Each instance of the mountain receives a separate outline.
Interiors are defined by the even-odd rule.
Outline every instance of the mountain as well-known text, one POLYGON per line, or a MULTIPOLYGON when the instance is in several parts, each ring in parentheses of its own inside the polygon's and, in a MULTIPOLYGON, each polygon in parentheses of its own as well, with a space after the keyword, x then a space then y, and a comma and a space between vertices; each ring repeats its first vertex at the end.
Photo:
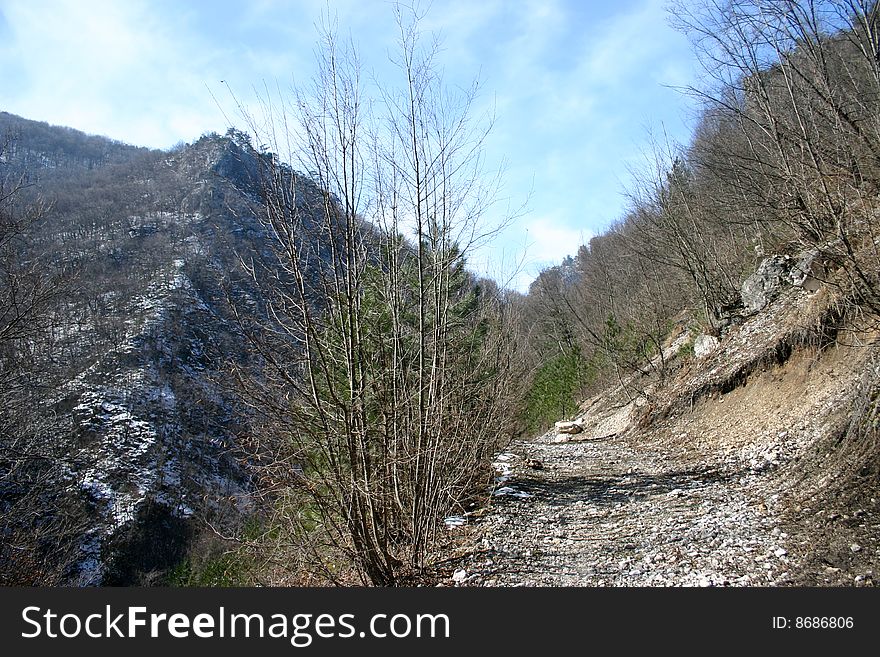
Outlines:
MULTIPOLYGON (((248 477, 235 450, 239 414, 225 380, 225 363, 247 358, 243 339, 228 310, 227 295, 248 296, 248 283, 234 274, 237 254, 264 252, 266 236, 255 215, 261 154, 239 133, 213 134, 168 152, 145 149, 1 113, 0 134, 9 136, 0 164, 6 191, 20 186, 10 216, 23 207, 44 206, 44 212, 19 236, 31 262, 41 262, 32 291, 43 293, 28 368, 20 369, 26 338, 5 341, 0 373, 18 384, 4 401, 10 411, 0 426, 0 520, 4 537, 0 566, 6 584, 135 584, 153 581, 178 561, 208 522, 217 529, 241 522, 250 502, 248 477)), ((303 199, 320 194, 304 180, 303 199)))

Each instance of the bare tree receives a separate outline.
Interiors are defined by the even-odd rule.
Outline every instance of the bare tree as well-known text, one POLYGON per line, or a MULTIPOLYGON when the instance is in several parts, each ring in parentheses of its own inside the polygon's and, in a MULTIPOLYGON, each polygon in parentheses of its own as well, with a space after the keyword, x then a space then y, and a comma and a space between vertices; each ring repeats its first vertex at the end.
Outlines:
MULTIPOLYGON (((78 556, 79 541, 85 528, 85 520, 79 507, 63 491, 67 446, 54 435, 59 427, 54 414, 44 403, 46 392, 55 382, 51 359, 47 352, 65 276, 33 245, 32 230, 44 216, 45 206, 37 200, 25 199, 28 183, 25 177, 0 164, 0 531, 3 537, 0 549, 0 583, 8 585, 55 585, 65 582, 78 556)), ((0 162, 13 143, 10 137, 0 147, 0 162)))
POLYGON ((860 1, 798 2, 791 0, 727 0, 704 3, 696 8, 679 4, 676 11, 681 27, 691 35, 716 83, 711 89, 694 92, 707 102, 714 117, 713 134, 696 153, 706 173, 714 176, 717 191, 728 205, 739 209, 745 223, 769 225, 779 238, 795 237, 804 247, 816 249, 822 258, 843 272, 848 291, 877 311, 878 273, 877 228, 873 199, 879 186, 877 161, 880 154, 880 125, 877 120, 880 89, 877 3, 860 1))
POLYGON ((242 257, 241 266, 265 300, 264 319, 234 307, 260 367, 237 373, 254 420, 254 445, 274 508, 286 508, 273 522, 294 526, 297 546, 305 533, 326 538, 312 545, 312 566, 337 579, 339 551, 373 584, 390 585, 419 572, 427 563, 445 514, 455 511, 489 483, 488 457, 505 434, 505 375, 511 364, 504 297, 480 283, 465 269, 467 254, 492 232, 481 229, 481 218, 492 199, 496 177, 484 181, 482 149, 487 127, 474 125, 471 116, 477 87, 457 95, 445 86, 435 63, 436 46, 422 50, 417 17, 398 7, 400 88, 379 85, 377 98, 367 98, 354 48, 338 42, 333 30, 325 30, 320 73, 311 89, 297 91, 291 107, 267 101, 268 120, 249 122, 260 143, 298 154, 295 160, 309 175, 302 175, 275 156, 263 154, 261 219, 273 246, 265 257, 242 257))

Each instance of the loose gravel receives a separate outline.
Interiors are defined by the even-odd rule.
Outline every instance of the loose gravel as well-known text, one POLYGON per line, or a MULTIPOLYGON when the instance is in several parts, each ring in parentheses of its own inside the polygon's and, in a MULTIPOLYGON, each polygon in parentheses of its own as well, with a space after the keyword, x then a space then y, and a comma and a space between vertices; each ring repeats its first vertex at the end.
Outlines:
POLYGON ((793 563, 778 516, 779 496, 774 490, 771 471, 742 460, 724 459, 711 464, 696 464, 686 455, 635 444, 623 436, 554 445, 548 435, 536 442, 517 442, 495 463, 500 476, 489 512, 471 529, 472 551, 459 562, 453 574, 455 585, 486 586, 768 586, 791 584, 793 563))

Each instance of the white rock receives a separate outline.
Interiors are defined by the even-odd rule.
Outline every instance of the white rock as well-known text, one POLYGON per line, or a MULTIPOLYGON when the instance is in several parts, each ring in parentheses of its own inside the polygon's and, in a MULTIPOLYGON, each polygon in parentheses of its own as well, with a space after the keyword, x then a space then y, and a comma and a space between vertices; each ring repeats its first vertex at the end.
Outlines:
POLYGON ((696 358, 700 359, 704 358, 710 354, 716 349, 719 344, 718 338, 710 335, 702 334, 695 339, 694 346, 694 354, 696 358))
POLYGON ((463 516, 451 516, 444 519, 444 522, 447 527, 451 529, 452 528, 463 526, 467 524, 467 519, 463 516))
POLYGON ((467 577, 467 571, 463 569, 458 569, 453 573, 452 580, 457 583, 461 583, 465 581, 467 577))
POLYGON ((521 491, 509 486, 505 486, 498 489, 492 494, 495 496, 509 496, 519 498, 527 498, 531 497, 531 494, 523 491, 521 491))

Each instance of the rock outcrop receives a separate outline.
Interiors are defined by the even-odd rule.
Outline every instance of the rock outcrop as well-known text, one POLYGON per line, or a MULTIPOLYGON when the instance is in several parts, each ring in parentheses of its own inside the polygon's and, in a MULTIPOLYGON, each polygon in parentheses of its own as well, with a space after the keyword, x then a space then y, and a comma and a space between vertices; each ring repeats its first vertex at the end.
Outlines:
POLYGON ((745 311, 749 314, 757 313, 775 299, 786 286, 800 287, 811 292, 818 290, 819 280, 817 276, 819 265, 819 250, 811 249, 794 256, 784 255, 773 255, 762 261, 756 271, 744 281, 740 293, 745 311))

